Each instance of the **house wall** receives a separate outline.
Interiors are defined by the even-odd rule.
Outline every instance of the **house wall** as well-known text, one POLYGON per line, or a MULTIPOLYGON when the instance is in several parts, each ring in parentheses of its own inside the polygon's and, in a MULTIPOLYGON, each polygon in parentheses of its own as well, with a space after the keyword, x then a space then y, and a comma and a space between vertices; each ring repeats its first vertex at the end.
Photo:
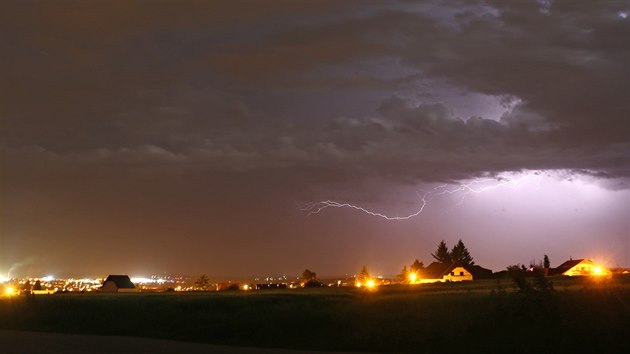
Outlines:
POLYGON ((473 277, 471 273, 467 271, 464 267, 455 267, 451 272, 443 277, 444 281, 469 281, 473 280, 473 277))
POLYGON ((587 260, 586 260, 579 263, 562 274, 569 276, 610 276, 611 272, 607 269, 601 266, 595 264, 587 260))
POLYGON ((118 292, 118 288, 115 283, 116 282, 110 281, 105 281, 101 289, 101 292, 108 293, 113 293, 118 292))

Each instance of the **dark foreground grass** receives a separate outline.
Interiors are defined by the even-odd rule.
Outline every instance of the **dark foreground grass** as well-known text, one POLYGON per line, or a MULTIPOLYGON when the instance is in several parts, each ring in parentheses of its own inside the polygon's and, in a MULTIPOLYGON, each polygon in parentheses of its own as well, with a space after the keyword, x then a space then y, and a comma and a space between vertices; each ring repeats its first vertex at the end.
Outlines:
POLYGON ((383 287, 373 294, 351 289, 313 289, 250 293, 118 294, 55 295, 36 297, 17 297, 0 301, 0 329, 139 336, 244 346, 297 348, 302 349, 432 353, 551 352, 622 353, 630 349, 630 286, 626 278, 607 283, 574 282, 552 294, 516 294, 511 289, 490 292, 497 284, 493 282, 414 287, 383 287))

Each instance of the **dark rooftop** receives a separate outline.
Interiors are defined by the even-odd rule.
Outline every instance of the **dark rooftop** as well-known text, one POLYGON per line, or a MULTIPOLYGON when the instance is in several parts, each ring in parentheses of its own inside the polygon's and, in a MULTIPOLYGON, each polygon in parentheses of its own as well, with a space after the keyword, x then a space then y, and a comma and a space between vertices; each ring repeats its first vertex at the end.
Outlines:
POLYGON ((134 284, 131 281, 128 275, 109 275, 106 279, 104 283, 104 284, 109 281, 111 281, 115 283, 118 288, 127 289, 131 289, 135 288, 134 284))
POLYGON ((563 263, 559 266, 555 268, 550 269, 549 274, 552 275, 560 275, 580 263, 580 262, 584 261, 584 259, 580 259, 572 260, 572 259, 563 263))

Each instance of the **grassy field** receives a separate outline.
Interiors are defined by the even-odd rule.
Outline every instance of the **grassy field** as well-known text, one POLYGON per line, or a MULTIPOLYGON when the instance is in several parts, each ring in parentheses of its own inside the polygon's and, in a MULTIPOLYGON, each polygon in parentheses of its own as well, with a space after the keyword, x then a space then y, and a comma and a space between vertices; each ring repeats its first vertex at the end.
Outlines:
POLYGON ((494 280, 462 283, 382 287, 371 293, 352 288, 333 288, 244 292, 125 294, 83 294, 3 298, 0 302, 0 329, 139 336, 245 346, 298 348, 302 349, 429 353, 554 352, 581 352, 603 353, 627 352, 630 348, 630 277, 621 277, 606 281, 594 281, 590 279, 554 279, 555 293, 517 294, 508 281, 498 283, 494 280))

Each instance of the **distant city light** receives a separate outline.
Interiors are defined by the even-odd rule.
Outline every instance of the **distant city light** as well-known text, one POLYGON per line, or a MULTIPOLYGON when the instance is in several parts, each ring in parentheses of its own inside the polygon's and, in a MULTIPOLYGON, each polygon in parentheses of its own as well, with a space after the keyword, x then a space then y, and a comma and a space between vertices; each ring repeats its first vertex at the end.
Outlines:
POLYGON ((169 283, 173 283, 173 280, 161 278, 157 278, 153 277, 152 278, 140 277, 134 277, 130 280, 135 284, 163 284, 168 282, 169 283))
POLYGON ((55 278, 53 276, 50 275, 46 276, 40 279, 47 282, 49 282, 55 280, 55 278))

